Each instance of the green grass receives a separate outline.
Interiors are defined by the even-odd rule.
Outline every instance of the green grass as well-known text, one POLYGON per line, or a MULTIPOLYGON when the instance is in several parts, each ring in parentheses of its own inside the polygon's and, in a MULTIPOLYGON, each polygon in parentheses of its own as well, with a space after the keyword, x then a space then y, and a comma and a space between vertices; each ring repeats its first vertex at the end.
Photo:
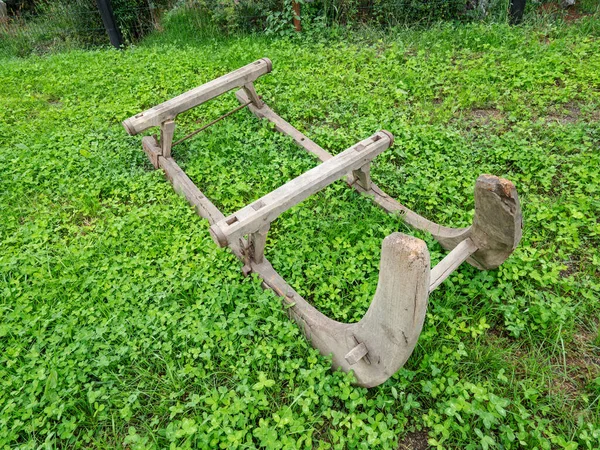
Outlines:
MULTIPOLYGON (((433 448, 598 448, 600 444, 600 338, 598 331, 600 284, 600 115, 600 21, 595 15, 565 27, 546 23, 516 28, 499 25, 438 26, 426 31, 403 31, 375 36, 367 34, 275 40, 255 36, 196 41, 171 28, 140 46, 124 50, 71 51, 42 57, 4 58, 0 65, 0 315, 0 447, 187 448, 395 448, 423 429, 433 448), (281 115, 334 154, 383 127, 396 135, 396 144, 375 161, 372 178, 390 194, 431 219, 452 226, 467 226, 472 218, 474 180, 481 172, 509 177, 519 190, 525 222, 522 244, 498 271, 481 272, 465 264, 432 294, 423 334, 407 365, 382 386, 369 390, 351 386, 352 375, 330 371, 329 360, 310 347, 271 291, 263 291, 257 278, 242 278, 239 261, 211 241, 207 225, 147 162, 138 137, 128 137, 119 123, 127 117, 265 55, 273 59, 274 71, 257 82, 259 92, 281 115)), ((269 234, 267 255, 279 272, 306 298, 336 320, 357 321, 366 310, 376 285, 381 239, 396 229, 425 239, 436 263, 445 253, 430 236, 413 231, 338 182, 280 217, 269 234)), ((317 164, 314 159, 244 110, 177 148, 174 155, 199 187, 227 214, 317 164)), ((210 120, 237 104, 231 93, 181 117, 178 137, 193 128, 192 119, 210 120)))

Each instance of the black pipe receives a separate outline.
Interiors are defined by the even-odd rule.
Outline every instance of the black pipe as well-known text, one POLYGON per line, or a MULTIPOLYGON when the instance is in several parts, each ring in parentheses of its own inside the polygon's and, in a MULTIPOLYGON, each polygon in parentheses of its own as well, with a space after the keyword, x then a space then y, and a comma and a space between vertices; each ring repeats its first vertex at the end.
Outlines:
POLYGON ((509 18, 509 22, 512 26, 521 23, 523 16, 526 4, 526 0, 510 0, 509 18))
POLYGON ((114 47, 118 49, 122 47, 123 43, 122 35, 116 23, 113 12, 110 0, 96 0, 98 8, 102 17, 103 23, 109 37, 111 43, 114 47))

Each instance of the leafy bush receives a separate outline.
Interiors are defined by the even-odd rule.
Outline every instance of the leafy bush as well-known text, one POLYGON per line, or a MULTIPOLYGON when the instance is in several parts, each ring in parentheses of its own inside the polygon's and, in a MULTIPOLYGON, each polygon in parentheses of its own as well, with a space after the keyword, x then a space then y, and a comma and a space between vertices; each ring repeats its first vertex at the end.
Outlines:
MULTIPOLYGON (((472 16, 476 9, 466 7, 474 4, 464 0, 317 0, 313 1, 299 0, 301 7, 301 16, 304 26, 314 24, 345 24, 368 23, 383 25, 426 23, 442 20, 464 19, 472 16)), ((218 1, 206 0, 188 0, 184 6, 189 9, 198 9, 222 29, 231 32, 242 30, 247 31, 267 31, 274 34, 289 34, 293 32, 292 21, 294 14, 291 0, 222 0, 218 1)))

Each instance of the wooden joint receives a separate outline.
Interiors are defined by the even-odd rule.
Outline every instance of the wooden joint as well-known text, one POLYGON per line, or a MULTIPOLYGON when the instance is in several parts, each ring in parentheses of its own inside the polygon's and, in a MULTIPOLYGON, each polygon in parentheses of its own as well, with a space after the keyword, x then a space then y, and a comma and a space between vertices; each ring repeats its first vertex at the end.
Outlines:
POLYGON ((354 365, 362 359, 366 357, 368 353, 368 350, 364 342, 359 343, 345 355, 345 359, 349 365, 354 365))
POLYGON ((167 120, 161 124, 161 131, 160 144, 162 156, 166 158, 171 158, 171 151, 173 143, 173 139, 175 126, 175 122, 172 120, 167 120))
POLYGON ((250 205, 240 210, 211 226, 211 235, 217 244, 222 248, 242 236, 255 233, 274 220, 282 213, 351 172, 364 166, 390 146, 391 140, 387 133, 380 132, 350 148, 294 179, 250 205))
POLYGON ((245 264, 242 268, 241 270, 244 277, 245 277, 249 276, 252 271, 251 265, 245 264))
POLYGON ((371 162, 367 163, 358 169, 352 172, 355 180, 359 185, 361 187, 366 191, 372 190, 371 189, 372 182, 371 184, 370 170, 371 162))
POLYGON ((258 95, 252 82, 248 82, 250 83, 246 83, 243 87, 244 92, 246 93, 248 97, 251 101, 253 105, 259 109, 263 107, 264 103, 260 97, 258 95))
POLYGON ((175 117, 179 114, 204 103, 233 89, 245 86, 265 74, 271 72, 272 64, 268 58, 263 58, 193 89, 143 112, 137 114, 122 122, 129 135, 135 135, 151 127, 160 125, 164 122, 175 117))

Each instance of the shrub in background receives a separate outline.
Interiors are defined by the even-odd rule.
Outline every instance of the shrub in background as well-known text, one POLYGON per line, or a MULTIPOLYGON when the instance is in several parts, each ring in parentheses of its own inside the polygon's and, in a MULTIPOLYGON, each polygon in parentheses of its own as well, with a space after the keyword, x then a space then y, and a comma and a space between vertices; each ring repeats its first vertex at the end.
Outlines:
MULTIPOLYGON (((391 26, 403 24, 430 23, 442 20, 464 20, 479 19, 489 16, 491 12, 504 11, 508 0, 297 0, 301 5, 303 26, 314 24, 326 25, 339 24, 346 25, 369 24, 391 26)), ((292 21, 293 17, 292 0, 186 0, 181 3, 182 9, 190 13, 197 12, 198 19, 209 20, 217 27, 229 33, 240 31, 263 31, 273 34, 284 34, 293 33, 292 21)))
MULTIPOLYGON (((34 51, 43 51, 47 48, 107 44, 108 40, 95 0, 13 0, 8 4, 10 13, 13 17, 9 24, 3 27, 0 32, 13 41, 11 45, 17 48, 17 54, 24 54, 34 51)), ((116 20, 126 42, 133 42, 153 30, 157 26, 161 12, 172 6, 174 0, 111 0, 116 20)))

